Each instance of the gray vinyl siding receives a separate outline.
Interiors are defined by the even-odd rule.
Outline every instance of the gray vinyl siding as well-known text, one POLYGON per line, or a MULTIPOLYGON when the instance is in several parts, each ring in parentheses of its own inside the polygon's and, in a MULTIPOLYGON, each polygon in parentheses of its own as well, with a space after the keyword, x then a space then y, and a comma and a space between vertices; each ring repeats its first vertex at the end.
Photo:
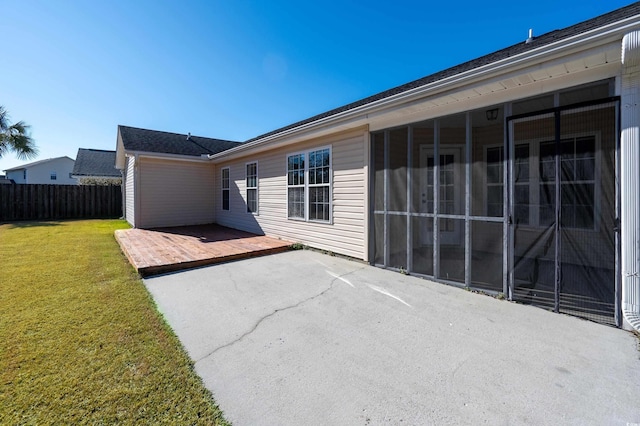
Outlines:
POLYGON ((125 185, 125 218, 134 228, 136 224, 135 219, 135 172, 135 159, 132 157, 127 157, 126 160, 125 185))
POLYGON ((138 167, 140 181, 138 185, 140 205, 140 209, 137 213, 137 227, 144 228, 206 224, 215 222, 214 200, 212 195, 214 191, 214 166, 209 163, 204 163, 181 161, 171 161, 145 158, 140 158, 138 167))
MULTIPOLYGON (((366 194, 367 190, 366 167, 367 152, 365 144, 366 134, 364 130, 297 144, 253 156, 247 156, 235 161, 217 164, 216 176, 220 175, 222 167, 230 167, 230 211, 223 211, 219 202, 216 210, 217 223, 222 225, 255 233, 263 234, 366 260, 367 249, 366 244, 366 194), (287 218, 287 192, 286 169, 287 155, 299 152, 323 147, 331 147, 332 165, 332 223, 307 222, 287 218), (258 192, 259 214, 246 213, 245 163, 258 161, 258 192)), ((222 199, 219 177, 216 181, 215 197, 222 199)))

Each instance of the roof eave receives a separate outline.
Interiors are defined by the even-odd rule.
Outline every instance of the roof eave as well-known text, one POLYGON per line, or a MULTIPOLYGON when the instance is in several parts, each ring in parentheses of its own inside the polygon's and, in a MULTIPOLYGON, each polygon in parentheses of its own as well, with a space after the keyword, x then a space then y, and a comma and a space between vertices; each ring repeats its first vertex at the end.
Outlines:
POLYGON ((133 157, 133 156, 150 158, 165 159, 177 160, 181 161, 200 162, 207 162, 207 156, 197 156, 174 154, 163 153, 144 151, 133 151, 125 150, 124 152, 125 156, 133 157))

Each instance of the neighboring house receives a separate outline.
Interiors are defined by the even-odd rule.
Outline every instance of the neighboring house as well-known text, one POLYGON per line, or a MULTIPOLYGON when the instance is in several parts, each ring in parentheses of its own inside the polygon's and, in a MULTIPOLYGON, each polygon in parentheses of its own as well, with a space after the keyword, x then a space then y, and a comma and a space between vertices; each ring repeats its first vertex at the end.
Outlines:
POLYGON ((162 133, 119 126, 116 167, 124 171, 126 219, 135 227, 169 226, 215 222, 222 225, 281 238, 361 259, 375 265, 504 296, 508 298, 613 325, 640 328, 640 106, 640 2, 579 24, 526 40, 507 48, 268 133, 241 144, 225 143, 211 153, 191 148, 185 135, 171 135, 177 142, 168 145, 162 133), (175 149, 179 141, 185 144, 185 150, 175 149))
POLYGON ((12 180, 19 184, 45 184, 68 185, 73 185, 77 184, 77 180, 71 176, 74 166, 75 161, 67 156, 42 160, 26 164, 20 166, 5 170, 7 178, 12 180))
POLYGON ((100 180, 105 182, 110 181, 119 181, 121 174, 120 170, 115 168, 115 164, 116 152, 105 150, 79 148, 77 154, 74 167, 71 175, 82 183, 83 179, 87 179, 100 180))
POLYGON ((12 180, 7 178, 6 175, 0 175, 0 184, 13 184, 16 183, 12 180))

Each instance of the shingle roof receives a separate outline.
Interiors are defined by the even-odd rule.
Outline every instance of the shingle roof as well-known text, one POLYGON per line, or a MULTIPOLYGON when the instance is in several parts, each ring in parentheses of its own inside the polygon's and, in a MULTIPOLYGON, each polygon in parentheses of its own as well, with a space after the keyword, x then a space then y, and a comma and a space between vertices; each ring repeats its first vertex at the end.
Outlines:
POLYGON ((19 170, 34 166, 39 164, 48 162, 59 159, 66 158, 72 161, 74 161, 74 160, 67 156, 61 156, 63 157, 58 157, 46 159, 41 160, 25 164, 11 168, 3 170, 4 171, 12 171, 19 170))
POLYGON ((481 57, 430 75, 348 104, 297 122, 264 134, 246 141, 251 142, 325 118, 363 106, 443 79, 535 49, 615 22, 632 16, 640 14, 640 1, 630 5, 563 29, 553 31, 534 38, 530 43, 522 42, 481 57))
POLYGON ((200 156, 204 154, 215 154, 237 146, 241 143, 237 142, 203 137, 183 134, 179 134, 124 126, 120 125, 119 130, 125 150, 130 151, 161 153, 191 156, 200 156))
POLYGON ((87 149, 79 148, 73 170, 72 175, 81 176, 119 177, 120 177, 120 172, 115 166, 116 152, 114 151, 91 149, 87 149))

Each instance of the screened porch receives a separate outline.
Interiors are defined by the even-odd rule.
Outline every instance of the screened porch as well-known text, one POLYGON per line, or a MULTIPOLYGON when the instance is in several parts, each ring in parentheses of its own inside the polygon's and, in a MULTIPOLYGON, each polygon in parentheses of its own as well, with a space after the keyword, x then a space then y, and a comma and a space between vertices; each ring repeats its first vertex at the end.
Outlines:
POLYGON ((455 285, 506 295, 510 299, 614 325, 618 324, 617 223, 619 198, 617 185, 618 121, 619 108, 612 81, 602 82, 528 99, 373 132, 371 136, 372 192, 371 258, 376 265, 427 277, 455 285))

